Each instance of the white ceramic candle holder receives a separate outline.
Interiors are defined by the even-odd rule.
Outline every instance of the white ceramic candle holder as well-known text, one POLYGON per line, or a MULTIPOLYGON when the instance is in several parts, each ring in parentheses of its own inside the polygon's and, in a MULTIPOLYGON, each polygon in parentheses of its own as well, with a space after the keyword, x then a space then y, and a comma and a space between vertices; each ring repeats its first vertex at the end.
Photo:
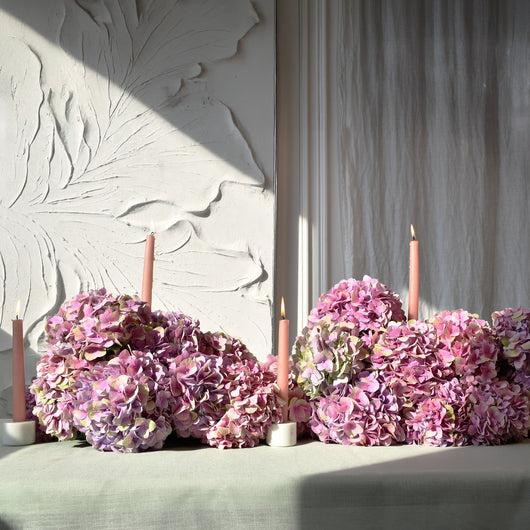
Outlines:
POLYGON ((0 424, 1 433, 1 441, 4 446, 12 446, 29 445, 35 443, 35 423, 32 419, 28 421, 17 422, 9 421, 5 421, 0 424))
POLYGON ((297 442, 297 422, 284 422, 286 423, 273 424, 269 430, 266 440, 267 444, 271 446, 284 447, 294 446, 297 442))

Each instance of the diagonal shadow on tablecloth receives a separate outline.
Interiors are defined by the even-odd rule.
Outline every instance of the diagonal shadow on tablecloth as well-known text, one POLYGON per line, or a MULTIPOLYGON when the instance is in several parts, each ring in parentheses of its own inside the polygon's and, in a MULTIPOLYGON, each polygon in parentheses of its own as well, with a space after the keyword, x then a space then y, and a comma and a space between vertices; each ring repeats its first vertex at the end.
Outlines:
MULTIPOLYGON (((418 447, 418 451, 427 450, 429 454, 337 470, 339 471, 316 474, 302 480, 298 491, 300 512, 300 527, 305 530, 313 528, 404 529, 445 529, 450 528, 489 529, 530 529, 530 442, 496 447, 470 447, 437 449, 418 447)), ((380 459, 385 448, 355 448, 355 455, 361 453, 366 461, 380 459)))

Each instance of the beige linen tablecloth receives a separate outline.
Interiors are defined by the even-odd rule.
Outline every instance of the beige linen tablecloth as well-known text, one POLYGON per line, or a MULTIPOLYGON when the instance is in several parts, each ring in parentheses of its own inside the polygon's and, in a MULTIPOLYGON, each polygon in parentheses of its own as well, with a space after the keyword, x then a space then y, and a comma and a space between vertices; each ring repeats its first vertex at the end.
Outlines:
POLYGON ((277 448, 261 445, 256 448, 224 451, 199 445, 175 444, 161 451, 136 454, 101 453, 80 442, 49 443, 24 447, 0 447, 0 527, 32 529, 81 528, 129 529, 133 528, 262 529, 352 528, 359 529, 530 529, 530 443, 493 447, 438 448, 408 446, 367 448, 327 445, 314 441, 303 441, 293 448, 277 448))

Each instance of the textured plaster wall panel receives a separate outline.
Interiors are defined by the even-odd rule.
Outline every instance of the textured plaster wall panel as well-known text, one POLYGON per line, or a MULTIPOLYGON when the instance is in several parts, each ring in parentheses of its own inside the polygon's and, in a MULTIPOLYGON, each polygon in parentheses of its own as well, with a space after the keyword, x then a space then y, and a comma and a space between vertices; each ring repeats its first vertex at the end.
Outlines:
POLYGON ((153 220, 157 238, 153 306, 166 309, 179 309, 200 320, 205 329, 222 329, 243 339, 260 358, 270 352, 273 237, 272 153, 274 73, 274 12, 265 2, 222 1, 188 2, 154 1, 135 2, 83 1, 18 2, 6 0, 0 5, 0 226, 0 388, 10 386, 10 327, 17 298, 21 298, 26 330, 28 376, 33 372, 46 317, 81 289, 105 287, 110 291, 132 293, 140 291, 145 233, 153 220), (268 57, 264 67, 254 73, 263 77, 253 85, 256 110, 248 93, 237 114, 238 70, 252 63, 253 54, 268 57), (256 147, 247 138, 263 143, 256 147), (239 49, 245 50, 238 64, 239 49), (252 32, 261 25, 257 38, 252 32))

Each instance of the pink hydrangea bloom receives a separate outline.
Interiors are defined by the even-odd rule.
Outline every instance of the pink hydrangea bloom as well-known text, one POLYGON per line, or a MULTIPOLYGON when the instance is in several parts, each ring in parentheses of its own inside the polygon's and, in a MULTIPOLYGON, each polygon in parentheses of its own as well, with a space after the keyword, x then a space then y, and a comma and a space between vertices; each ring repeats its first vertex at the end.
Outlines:
MULTIPOLYGON (((49 318, 46 328, 48 350, 37 365, 37 377, 30 388, 36 400, 33 410, 46 432, 63 440, 74 438, 79 430, 96 449, 129 452, 160 448, 173 427, 179 436, 196 436, 206 443, 222 447, 256 445, 265 435, 268 427, 281 412, 274 374, 263 363, 259 363, 242 342, 223 333, 201 333, 199 322, 179 312, 151 312, 144 302, 128 296, 112 296, 102 289, 81 293, 63 304, 57 314, 49 318)), ((299 417, 303 415, 303 399, 299 396, 300 402, 293 409, 299 417)))
POLYGON ((529 321, 530 311, 522 308, 494 313, 494 330, 485 321, 463 310, 445 311, 426 321, 405 321, 397 296, 373 279, 365 277, 363 281, 344 280, 319 299, 293 349, 294 372, 312 407, 309 425, 314 435, 326 442, 369 445, 393 443, 405 440, 409 443, 443 446, 463 445, 472 443, 493 444, 517 440, 528 435, 528 402, 530 398, 530 358, 529 321))
POLYGON ((316 397, 326 391, 328 387, 350 382, 353 377, 365 368, 364 359, 368 356, 368 352, 359 336, 359 330, 353 323, 342 321, 333 321, 329 316, 325 316, 311 327, 307 326, 297 338, 293 348, 294 371, 297 378, 297 382, 309 397, 316 397))
POLYGON ((495 331, 501 340, 502 346, 502 355, 516 370, 525 372, 530 374, 530 309, 522 307, 516 309, 508 308, 492 314, 492 320, 495 331))
POLYGON ((476 445, 498 445, 511 441, 519 441, 528 436, 528 431, 530 427, 530 399, 528 393, 518 385, 510 382, 505 379, 493 379, 486 384, 479 380, 475 384, 471 384, 467 390, 466 402, 467 414, 469 418, 469 428, 468 432, 472 443, 476 445))
POLYGON ((347 384, 337 386, 332 393, 318 397, 312 400, 313 413, 309 423, 314 434, 323 442, 332 442, 347 445, 361 445, 365 446, 382 445, 389 445, 404 441, 405 435, 400 422, 399 406, 396 399, 379 378, 376 372, 361 372, 355 385, 347 384))
POLYGON ((47 350, 59 356, 67 356, 74 355, 79 358, 93 361, 116 351, 133 340, 140 327, 149 325, 151 318, 151 312, 146 304, 138 299, 125 295, 116 297, 108 294, 105 289, 83 292, 63 304, 56 315, 48 318, 45 330, 47 339, 47 350))
POLYGON ((44 425, 40 423, 39 419, 33 412, 35 405, 35 397, 30 390, 27 386, 25 390, 26 412, 26 420, 32 420, 35 422, 36 436, 36 443, 52 441, 52 437, 46 433, 46 429, 44 425))
POLYGON ((432 394, 419 401, 415 406, 404 410, 404 425, 407 443, 435 446, 460 446, 469 444, 469 438, 467 434, 469 422, 465 413, 465 407, 466 401, 464 391, 457 378, 453 378, 452 380, 438 384, 433 390, 432 394))
POLYGON ((224 378, 221 371, 222 361, 220 357, 213 355, 207 355, 197 352, 191 355, 183 355, 175 359, 171 366, 170 388, 174 401, 172 412, 172 423, 178 436, 203 438, 207 430, 224 414, 228 399, 227 391, 224 387, 224 378))
POLYGON ((221 448, 254 446, 264 439, 271 424, 282 420, 275 375, 266 363, 261 363, 252 355, 241 341, 222 333, 204 333, 200 339, 199 351, 191 355, 183 354, 171 363, 170 389, 175 403, 172 410, 172 420, 176 433, 181 437, 193 436, 199 438, 205 443, 221 448))
POLYGON ((434 327, 427 323, 419 321, 412 321, 401 323, 391 323, 375 344, 370 358, 371 368, 379 370, 386 385, 398 399, 401 407, 406 406, 412 406, 426 396, 430 396, 437 385, 448 373, 445 359, 439 356, 437 346, 438 342, 434 327))
POLYGON ((177 434, 182 437, 193 436, 201 439, 207 444, 206 432, 217 422, 221 419, 229 406, 230 400, 228 385, 228 379, 232 365, 239 363, 247 363, 256 364, 257 360, 240 340, 229 336, 223 333, 215 333, 207 332, 200 335, 196 352, 185 352, 171 361, 170 365, 171 377, 171 382, 170 386, 174 401, 172 413, 172 422, 177 434))
POLYGON ((189 355, 199 351, 202 334, 199 321, 188 316, 180 312, 165 312, 157 311, 151 313, 151 320, 148 326, 139 326, 136 332, 135 340, 130 346, 136 349, 152 351, 160 361, 170 366, 172 361, 177 357, 184 354, 189 355))
POLYGON ((496 336, 486 321, 479 319, 477 315, 471 314, 463 310, 445 311, 436 315, 428 321, 435 328, 439 343, 439 355, 449 360, 453 359, 454 373, 461 377, 478 377, 484 381, 488 381, 497 376, 497 362, 500 356, 500 345, 496 336))
POLYGON ((108 363, 99 365, 89 372, 84 372, 77 383, 79 389, 74 401, 73 419, 76 427, 85 434, 87 441, 99 450, 121 452, 135 452, 148 449, 160 449, 171 430, 167 400, 170 396, 169 387, 168 369, 148 352, 123 350, 118 356, 111 359, 108 363))
POLYGON ((45 353, 37 364, 37 376, 33 381, 30 387, 30 391, 35 397, 35 405, 32 412, 38 419, 48 435, 54 436, 61 440, 75 439, 77 431, 73 422, 74 400, 77 389, 77 382, 81 374, 90 370, 91 365, 89 361, 74 356, 74 351, 69 355, 65 355, 66 348, 62 348, 63 356, 51 352, 45 353))
POLYGON ((218 422, 209 429, 206 434, 206 439, 209 444, 220 448, 247 447, 253 447, 265 438, 272 424, 279 423, 282 418, 281 410, 274 373, 263 364, 256 361, 241 361, 228 366, 224 384, 230 400, 225 413, 218 422))
POLYGON ((308 320, 308 326, 318 325, 322 318, 328 316, 333 322, 340 321, 353 323, 358 329, 361 335, 367 334, 370 338, 373 333, 385 328, 392 321, 405 321, 406 319, 399 296, 377 280, 365 275, 362 281, 353 279, 343 280, 337 284, 329 291, 320 297, 315 308, 310 313, 308 320))

